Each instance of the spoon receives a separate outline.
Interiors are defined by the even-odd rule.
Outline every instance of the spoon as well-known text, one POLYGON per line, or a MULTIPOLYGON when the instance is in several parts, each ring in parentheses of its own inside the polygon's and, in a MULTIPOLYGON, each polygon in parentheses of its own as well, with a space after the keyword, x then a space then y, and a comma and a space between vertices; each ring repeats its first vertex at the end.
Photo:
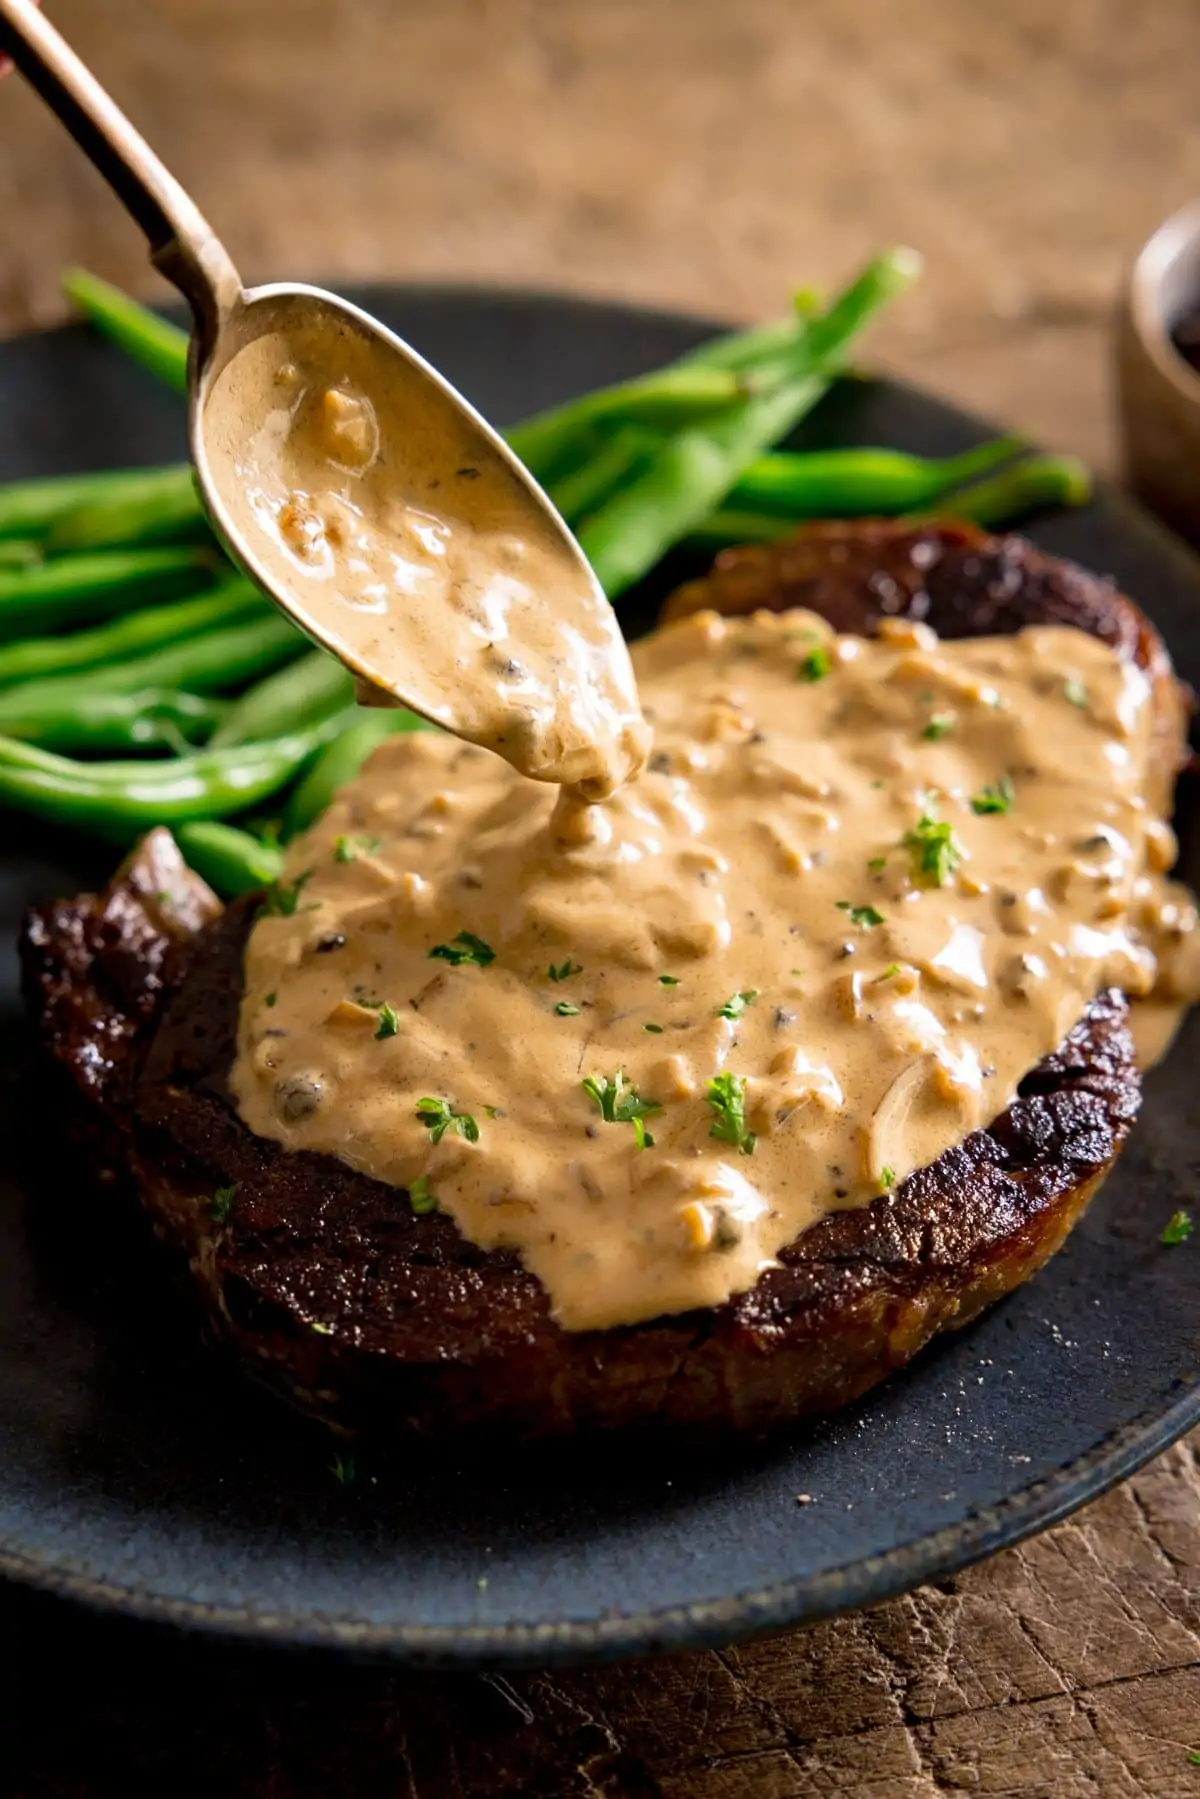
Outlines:
POLYGON ((607 600, 565 521, 502 439, 450 384, 406 343, 361 309, 315 286, 274 284, 246 290, 227 252, 193 202, 51 23, 29 0, 0 0, 0 44, 103 175, 149 239, 152 263, 185 295, 195 319, 188 366, 189 449, 202 497, 231 555, 304 632, 351 669, 368 704, 403 705, 458 735, 504 754, 523 774, 568 785, 585 799, 604 797, 641 766, 649 743, 628 654, 607 600), (331 408, 369 450, 369 467, 337 444, 322 462, 312 451, 331 408), (314 470, 324 474, 333 497, 311 491, 314 470), (286 478, 300 473, 310 483, 297 495, 286 478), (279 522, 301 524, 290 543, 279 522), (341 536, 346 553, 339 560, 329 538, 341 536))

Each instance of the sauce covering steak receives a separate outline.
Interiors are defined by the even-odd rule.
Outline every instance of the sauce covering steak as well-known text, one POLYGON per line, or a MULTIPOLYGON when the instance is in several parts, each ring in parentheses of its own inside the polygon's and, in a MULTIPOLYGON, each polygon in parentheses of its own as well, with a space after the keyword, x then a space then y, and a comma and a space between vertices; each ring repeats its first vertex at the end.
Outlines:
MULTIPOLYGON (((58 903, 30 914, 22 943, 27 1000, 42 1047, 65 1083, 97 1168, 130 1176, 162 1236, 185 1253, 207 1314, 247 1367, 308 1411, 339 1424, 386 1434, 406 1425, 434 1435, 493 1428, 525 1439, 642 1425, 690 1436, 764 1432, 847 1402, 908 1360, 939 1330, 963 1323, 1030 1275, 1057 1249, 1118 1153, 1138 1108, 1139 1085, 1124 996, 1110 989, 1094 997, 1060 1049, 1029 1072, 1014 1103, 992 1123, 863 1208, 830 1215, 800 1237, 752 1289, 720 1306, 608 1330, 565 1332, 552 1321, 544 1290, 511 1253, 479 1250, 445 1216, 415 1217, 404 1192, 355 1173, 327 1155, 288 1152, 250 1133, 235 1114, 228 1088, 252 904, 241 902, 223 912, 183 865, 166 832, 152 833, 102 895, 58 903)), ((1156 702, 1156 780, 1167 795, 1180 757, 1183 702, 1158 638, 1134 605, 1107 585, 1014 539, 993 540, 962 526, 914 528, 869 523, 811 528, 785 544, 725 553, 710 577, 673 595, 668 610, 810 607, 845 631, 869 632, 880 615, 924 618, 943 636, 1005 632, 1036 623, 1072 624, 1103 638, 1152 676, 1156 702)))

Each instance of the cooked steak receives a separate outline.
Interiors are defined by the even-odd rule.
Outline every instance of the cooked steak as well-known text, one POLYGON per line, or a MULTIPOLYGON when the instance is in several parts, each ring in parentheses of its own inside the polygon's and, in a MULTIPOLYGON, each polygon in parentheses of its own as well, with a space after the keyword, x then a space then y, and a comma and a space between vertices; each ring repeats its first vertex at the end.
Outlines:
MULTIPOLYGON (((130 1175, 161 1235, 185 1253, 209 1318, 247 1366, 307 1410, 338 1424, 386 1433, 403 1424, 432 1434, 485 1429, 529 1439, 599 1428, 650 1426, 689 1435, 764 1431, 846 1403, 910 1359, 938 1330, 962 1324, 1033 1273, 1059 1246, 1118 1153, 1136 1113, 1140 1089, 1122 994, 1099 993, 1060 1049, 1033 1069, 1002 1116, 865 1208, 830 1215, 794 1243, 752 1289, 718 1308, 600 1332, 565 1333, 552 1321, 543 1289, 512 1255, 476 1249, 446 1216, 414 1217, 406 1195, 318 1154, 290 1154, 246 1131, 227 1092, 252 900, 220 913, 162 832, 152 833, 105 892, 32 912, 22 942, 27 1000, 41 1044, 72 1097, 99 1168, 130 1175)), ((1013 539, 995 540, 959 527, 922 529, 870 524, 809 529, 794 543, 722 557, 711 578, 675 595, 669 609, 809 605, 844 629, 867 631, 880 612, 923 617, 947 635, 1011 630, 1030 622, 1072 623, 1102 636, 1156 677, 1163 783, 1174 777, 1182 706, 1159 639, 1134 606, 1110 587, 1013 539)))

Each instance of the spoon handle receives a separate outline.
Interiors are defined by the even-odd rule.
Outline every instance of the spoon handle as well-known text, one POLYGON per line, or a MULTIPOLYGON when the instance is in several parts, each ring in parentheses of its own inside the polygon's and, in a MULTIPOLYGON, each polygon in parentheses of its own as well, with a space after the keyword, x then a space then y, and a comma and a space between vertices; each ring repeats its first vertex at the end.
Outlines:
POLYGON ((198 208, 57 30, 29 0, 0 0, 0 47, 42 97, 115 192, 149 239, 153 264, 182 291, 195 313, 202 362, 221 321, 239 302, 243 287, 234 265, 198 208))

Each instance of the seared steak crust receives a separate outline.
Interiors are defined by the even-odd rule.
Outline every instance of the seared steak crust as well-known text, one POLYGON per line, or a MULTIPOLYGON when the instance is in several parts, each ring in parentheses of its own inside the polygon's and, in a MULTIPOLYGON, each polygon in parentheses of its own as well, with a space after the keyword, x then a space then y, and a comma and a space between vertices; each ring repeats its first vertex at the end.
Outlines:
MULTIPOLYGON (((107 892, 32 913, 23 938, 26 996, 43 1046, 98 1135, 97 1159, 132 1173, 145 1206, 166 1238, 186 1253, 211 1318, 247 1366, 313 1413, 353 1427, 546 1437, 595 1428, 670 1427, 681 1435, 759 1434, 853 1398, 910 1359, 938 1330, 963 1323, 1034 1272, 1057 1249, 1117 1155, 1138 1107, 1139 1086, 1124 1001, 1119 992, 1097 997, 1061 1048, 1029 1074, 1016 1101, 986 1130, 975 1134, 870 1206, 825 1218, 785 1252, 751 1291, 715 1308, 603 1332, 563 1333, 551 1319, 542 1288, 512 1257, 467 1244, 448 1217, 414 1218, 404 1193, 354 1173, 330 1157, 289 1153, 251 1135, 233 1112, 226 1076, 233 1058, 245 939, 254 913, 243 901, 198 928, 204 892, 180 868, 171 869, 170 838, 155 832, 107 892), (227 1217, 214 1219, 214 1193, 236 1186, 227 1217)), ((1128 600, 1096 581, 1007 538, 1000 543, 954 529, 916 533, 893 525, 826 528, 801 538, 791 574, 756 557, 752 598, 728 607, 728 563, 717 570, 704 602, 746 611, 762 604, 814 606, 846 630, 867 628, 880 611, 921 614, 949 635, 1054 620, 1095 630, 1161 679, 1165 764, 1178 753, 1178 705, 1159 641, 1128 600), (990 571, 971 609, 963 571, 944 590, 917 578, 967 547, 990 571)))

